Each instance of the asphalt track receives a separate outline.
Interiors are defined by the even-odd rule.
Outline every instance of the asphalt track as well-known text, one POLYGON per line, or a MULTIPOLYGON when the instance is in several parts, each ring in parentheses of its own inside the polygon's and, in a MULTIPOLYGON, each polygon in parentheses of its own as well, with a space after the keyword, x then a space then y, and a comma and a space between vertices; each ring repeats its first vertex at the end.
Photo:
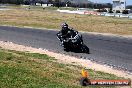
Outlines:
POLYGON ((27 46, 31 46, 37 48, 41 48, 50 50, 55 52, 64 53, 70 55, 78 56, 83 58, 84 59, 89 59, 93 61, 95 61, 99 63, 106 64, 113 67, 122 69, 132 73, 132 39, 121 37, 117 37, 98 35, 82 33, 84 41, 85 44, 90 48, 90 52, 91 54, 78 53, 70 52, 64 52, 62 47, 58 44, 60 43, 56 36, 57 31, 49 30, 43 30, 27 28, 8 27, 4 26, 0 26, 0 40, 3 41, 9 41, 18 44, 26 45, 27 46))

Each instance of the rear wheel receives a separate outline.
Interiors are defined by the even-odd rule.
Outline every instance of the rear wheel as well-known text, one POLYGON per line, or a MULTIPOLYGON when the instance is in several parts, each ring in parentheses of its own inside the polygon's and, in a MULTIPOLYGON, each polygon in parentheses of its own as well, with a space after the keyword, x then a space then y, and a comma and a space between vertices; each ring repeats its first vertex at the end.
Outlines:
POLYGON ((82 52, 89 54, 90 54, 89 49, 84 43, 81 48, 82 52))

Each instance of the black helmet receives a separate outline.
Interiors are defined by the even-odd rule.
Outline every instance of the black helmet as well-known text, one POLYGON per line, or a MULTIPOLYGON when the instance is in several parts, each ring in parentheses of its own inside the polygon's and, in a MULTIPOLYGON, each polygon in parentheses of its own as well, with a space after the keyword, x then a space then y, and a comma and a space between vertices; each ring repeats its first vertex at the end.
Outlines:
POLYGON ((62 23, 61 27, 62 25, 62 30, 63 28, 66 29, 68 28, 68 24, 66 23, 62 23))

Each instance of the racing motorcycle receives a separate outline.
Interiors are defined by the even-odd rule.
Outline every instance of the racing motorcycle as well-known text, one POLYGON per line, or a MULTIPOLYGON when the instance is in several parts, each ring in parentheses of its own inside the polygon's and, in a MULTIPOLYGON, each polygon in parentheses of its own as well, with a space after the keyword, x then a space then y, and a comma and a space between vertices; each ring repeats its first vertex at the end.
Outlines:
POLYGON ((64 51, 68 52, 71 51, 79 53, 85 53, 89 54, 89 49, 83 42, 82 35, 79 33, 77 32, 73 34, 69 33, 65 35, 61 35, 61 33, 57 33, 57 37, 61 42, 61 46, 63 46, 64 50, 64 51))

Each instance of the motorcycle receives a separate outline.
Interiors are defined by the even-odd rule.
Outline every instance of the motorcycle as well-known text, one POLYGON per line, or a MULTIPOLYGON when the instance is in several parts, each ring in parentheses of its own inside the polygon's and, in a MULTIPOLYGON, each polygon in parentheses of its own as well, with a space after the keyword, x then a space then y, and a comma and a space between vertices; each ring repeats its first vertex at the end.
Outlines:
POLYGON ((60 39, 61 43, 61 46, 63 46, 65 52, 66 51, 67 52, 72 51, 77 53, 81 53, 79 52, 84 53, 90 54, 89 53, 89 49, 83 42, 82 35, 80 33, 76 32, 75 34, 74 32, 74 35, 70 33, 66 34, 68 35, 63 35, 63 36, 59 33, 57 33, 57 37, 59 41, 60 39))

